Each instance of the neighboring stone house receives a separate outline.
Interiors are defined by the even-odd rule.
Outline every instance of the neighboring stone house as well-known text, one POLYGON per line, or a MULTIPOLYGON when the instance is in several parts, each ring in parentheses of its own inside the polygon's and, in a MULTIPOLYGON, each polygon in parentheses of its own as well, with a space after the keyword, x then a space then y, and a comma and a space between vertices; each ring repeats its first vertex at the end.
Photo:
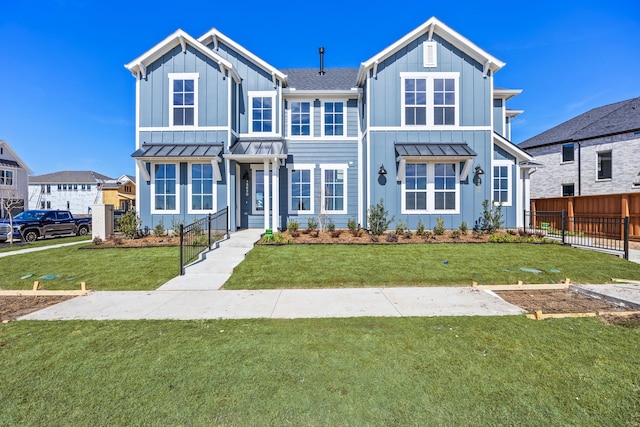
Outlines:
POLYGON ((519 147, 531 153, 543 167, 537 169, 531 176, 531 198, 546 198, 550 197, 613 194, 640 191, 640 97, 596 108, 567 121, 519 144, 519 147))
POLYGON ((356 58, 359 68, 324 68, 324 48, 320 48, 320 68, 277 69, 214 28, 197 39, 180 29, 125 66, 136 78, 136 152, 137 210, 144 225, 169 224, 175 219, 186 221, 229 207, 229 229, 247 228, 282 229, 293 219, 305 228, 310 217, 328 216, 338 227, 346 227, 350 219, 367 228, 367 210, 382 199, 389 214, 415 228, 420 221, 431 229, 440 217, 448 228, 457 228, 465 221, 471 228, 482 215, 484 201, 502 202, 505 227, 522 226, 522 212, 529 204, 528 183, 532 157, 510 141, 510 120, 522 111, 507 109, 506 102, 520 91, 494 87, 494 76, 505 64, 436 18, 432 18, 364 62, 356 58))
POLYGON ((89 215, 93 206, 102 202, 102 187, 104 183, 114 179, 93 171, 62 171, 47 174, 29 177, 29 205, 31 209, 50 209, 69 210, 75 215, 89 215))
POLYGON ((115 180, 109 180, 104 182, 102 186, 103 204, 113 205, 116 210, 135 210, 135 198, 136 190, 135 177, 126 174, 115 180))
POLYGON ((0 140, 0 218, 5 218, 9 216, 5 208, 9 206, 13 215, 29 208, 28 203, 28 176, 31 172, 24 162, 14 151, 5 140, 0 140))

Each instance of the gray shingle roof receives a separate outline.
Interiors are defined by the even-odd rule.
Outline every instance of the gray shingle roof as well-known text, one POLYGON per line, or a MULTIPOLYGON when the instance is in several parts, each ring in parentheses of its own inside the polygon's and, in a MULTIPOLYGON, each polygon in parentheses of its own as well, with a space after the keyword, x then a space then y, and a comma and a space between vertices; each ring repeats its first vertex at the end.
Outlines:
POLYGON ((519 147, 525 149, 569 141, 578 141, 608 135, 640 130, 640 98, 633 98, 628 100, 596 108, 569 120, 538 135, 519 143, 519 147))
POLYGON ((288 76, 288 87, 300 90, 349 90, 357 86, 357 82, 358 68, 325 68, 325 75, 319 75, 319 68, 292 68, 280 70, 288 76))
POLYGON ((67 183, 90 184, 101 183, 108 180, 112 180, 112 178, 106 176, 93 171, 61 171, 52 173, 35 176, 29 176, 28 178, 29 184, 39 184, 62 183, 67 183))

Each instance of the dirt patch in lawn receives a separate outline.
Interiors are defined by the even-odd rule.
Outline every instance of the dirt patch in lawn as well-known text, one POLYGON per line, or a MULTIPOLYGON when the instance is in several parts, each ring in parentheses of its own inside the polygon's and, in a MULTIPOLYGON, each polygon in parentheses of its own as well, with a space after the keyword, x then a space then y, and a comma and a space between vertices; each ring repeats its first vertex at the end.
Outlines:
POLYGON ((510 303, 518 306, 530 313, 540 310, 544 313, 585 313, 608 312, 619 312, 632 311, 631 309, 613 304, 601 299, 594 298, 579 292, 572 291, 568 289, 559 289, 555 290, 527 290, 505 291, 493 291, 498 295, 505 300, 510 303))
POLYGON ((72 296, 0 296, 0 321, 9 321, 14 320, 21 316, 34 312, 47 307, 64 301, 74 297, 72 296))

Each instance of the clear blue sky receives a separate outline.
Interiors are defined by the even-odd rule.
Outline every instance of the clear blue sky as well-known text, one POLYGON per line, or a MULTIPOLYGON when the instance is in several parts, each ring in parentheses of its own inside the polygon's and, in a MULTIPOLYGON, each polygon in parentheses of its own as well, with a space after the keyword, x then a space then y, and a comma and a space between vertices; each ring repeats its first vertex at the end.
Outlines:
POLYGON ((326 0, 321 2, 210 1, 54 0, 4 1, 0 13, 0 139, 5 139, 37 175, 63 170, 92 170, 113 177, 134 173, 134 162, 129 155, 135 150, 135 80, 123 66, 180 28, 197 38, 213 26, 277 68, 318 66, 318 46, 326 47, 325 67, 355 67, 434 16, 507 64, 496 76, 495 86, 524 90, 522 94, 511 100, 508 107, 526 111, 513 122, 512 138, 515 144, 595 107, 640 96, 640 2, 636 0, 582 1, 484 2, 474 1, 428 2, 423 0, 371 1, 326 0))

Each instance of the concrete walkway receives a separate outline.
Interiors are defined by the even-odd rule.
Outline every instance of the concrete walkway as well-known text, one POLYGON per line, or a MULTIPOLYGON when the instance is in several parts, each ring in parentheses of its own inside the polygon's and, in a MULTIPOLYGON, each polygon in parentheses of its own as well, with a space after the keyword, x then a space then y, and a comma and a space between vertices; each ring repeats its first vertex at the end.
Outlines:
MULTIPOLYGON (((490 316, 523 314, 524 310, 503 300, 491 291, 471 287, 300 289, 240 291, 220 290, 220 288, 260 237, 262 230, 245 230, 231 234, 229 239, 219 242, 213 250, 206 252, 200 260, 186 267, 185 275, 174 278, 154 291, 95 291, 85 296, 77 297, 22 317, 18 320, 84 320, 191 319, 294 318, 351 317, 371 316, 390 317, 415 316, 490 316)), ((582 285, 575 288, 591 295, 640 309, 640 284, 619 284, 615 285, 582 285)), ((640 263, 640 251, 634 251, 635 260, 640 263)))

